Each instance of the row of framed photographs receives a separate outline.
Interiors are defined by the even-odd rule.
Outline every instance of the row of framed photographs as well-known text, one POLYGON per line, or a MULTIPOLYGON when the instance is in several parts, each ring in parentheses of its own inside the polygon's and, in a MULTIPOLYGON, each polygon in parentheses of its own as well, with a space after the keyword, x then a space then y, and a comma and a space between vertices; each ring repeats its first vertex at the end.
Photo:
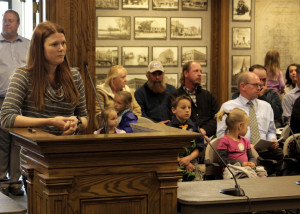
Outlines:
MULTIPOLYGON (((147 78, 145 74, 145 73, 132 74, 128 73, 126 77, 127 80, 126 85, 128 85, 131 89, 136 90, 147 82, 147 78)), ((164 76, 164 81, 169 84, 172 85, 177 88, 178 86, 179 88, 179 79, 181 75, 182 74, 178 75, 177 73, 165 73, 164 76)), ((103 84, 107 75, 108 74, 98 74, 100 73, 96 74, 96 84, 98 85, 103 84)), ((207 73, 202 73, 201 80, 201 85, 203 89, 207 89, 207 73)))
MULTIPOLYGON (((136 46, 122 47, 121 54, 121 58, 119 55, 119 46, 109 46, 111 47, 104 46, 96 47, 95 56, 96 54, 96 66, 99 67, 111 67, 109 66, 120 64, 124 66, 134 66, 139 67, 144 66, 148 66, 149 62, 149 47, 145 46, 144 47, 136 46)), ((169 66, 178 67, 179 49, 177 46, 152 46, 152 60, 156 60, 161 62, 165 66, 169 66)), ((199 62, 203 67, 207 66, 207 46, 192 46, 194 47, 186 46, 181 46, 181 65, 189 61, 195 61, 199 62)))
MULTIPOLYGON (((182 10, 190 10, 207 11, 208 5, 208 0, 181 0, 181 6, 182 10)), ((155 10, 178 10, 179 8, 179 0, 152 0, 152 9, 155 10)), ((122 9, 131 9, 148 10, 149 8, 149 0, 120 0, 122 3, 122 9)), ((119 9, 119 0, 96 0, 96 8, 99 9, 119 9)))
MULTIPOLYGON (((102 16, 97 16, 97 39, 106 39, 127 40, 131 39, 131 16, 116 16, 112 17, 102 16)), ((167 39, 167 17, 134 17, 134 39, 167 39)), ((185 18, 179 17, 174 18, 170 17, 170 39, 202 39, 202 17, 189 17, 185 18)))

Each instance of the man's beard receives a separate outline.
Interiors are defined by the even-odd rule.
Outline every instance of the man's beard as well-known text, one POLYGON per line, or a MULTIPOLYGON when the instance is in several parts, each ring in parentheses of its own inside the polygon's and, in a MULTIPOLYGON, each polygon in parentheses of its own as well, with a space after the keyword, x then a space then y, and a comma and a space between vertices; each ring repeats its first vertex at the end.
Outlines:
POLYGON ((163 93, 166 89, 166 83, 165 85, 164 81, 158 82, 154 81, 156 82, 153 82, 149 80, 148 81, 148 85, 149 89, 155 93, 163 93))

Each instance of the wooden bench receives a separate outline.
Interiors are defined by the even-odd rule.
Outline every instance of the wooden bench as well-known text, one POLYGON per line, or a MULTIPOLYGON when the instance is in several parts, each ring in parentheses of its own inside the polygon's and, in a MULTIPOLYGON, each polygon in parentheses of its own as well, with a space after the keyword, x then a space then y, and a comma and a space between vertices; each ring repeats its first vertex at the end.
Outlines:
POLYGON ((12 199, 0 192, 0 214, 26 214, 27 212, 26 208, 20 205, 12 199))

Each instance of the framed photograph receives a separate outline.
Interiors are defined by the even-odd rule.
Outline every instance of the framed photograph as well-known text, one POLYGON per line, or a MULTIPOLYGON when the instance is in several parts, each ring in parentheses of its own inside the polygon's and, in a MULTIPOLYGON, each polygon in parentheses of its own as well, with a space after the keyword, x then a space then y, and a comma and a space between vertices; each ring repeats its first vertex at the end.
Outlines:
POLYGON ((121 17, 104 17, 98 16, 97 19, 97 28, 98 26, 97 33, 97 39, 116 39, 120 40, 125 39, 130 39, 131 35, 131 17, 127 16, 121 17))
POLYGON ((201 76, 201 86, 203 89, 207 90, 207 73, 203 72, 201 76))
POLYGON ((127 74, 126 78, 127 80, 126 85, 130 87, 129 88, 135 91, 137 89, 144 85, 147 81, 148 80, 146 76, 146 70, 145 68, 145 73, 143 74, 127 74))
POLYGON ((155 10, 177 10, 179 9, 178 4, 178 0, 152 0, 152 9, 155 10))
POLYGON ((174 86, 176 89, 178 86, 178 74, 174 73, 165 73, 164 75, 164 79, 165 83, 167 83, 174 86))
POLYGON ((242 73, 249 70, 249 68, 251 64, 251 56, 249 55, 233 55, 232 58, 232 85, 237 85, 238 76, 242 73))
POLYGON ((208 8, 208 0, 182 0, 182 10, 205 10, 205 12, 208 8))
POLYGON ((104 83, 107 76, 107 74, 97 74, 96 72, 96 85, 99 85, 104 83))
POLYGON ((157 47, 153 46, 152 53, 152 59, 156 61, 160 61, 163 65, 164 66, 178 66, 178 47, 172 47, 168 46, 164 47, 157 47))
POLYGON ((147 47, 122 47, 122 65, 125 66, 148 66, 149 60, 149 48, 147 47))
POLYGON ((200 63, 200 65, 204 67, 207 66, 207 48, 206 46, 200 47, 202 46, 184 47, 183 45, 181 54, 182 58, 181 62, 183 66, 186 62, 192 61, 196 61, 200 63))
POLYGON ((232 20, 235 21, 251 21, 252 7, 251 9, 252 1, 253 0, 232 0, 232 20))
POLYGON ((119 0, 96 0, 96 8, 99 9, 118 9, 119 7, 119 0))
POLYGON ((99 67, 110 67, 118 64, 118 47, 96 47, 95 56, 96 54, 96 66, 99 67))
POLYGON ((170 38, 173 39, 202 39, 202 18, 171 18, 171 28, 170 32, 171 34, 170 38))
POLYGON ((166 31, 167 25, 167 18, 165 17, 161 18, 155 17, 135 17, 134 22, 134 35, 135 39, 167 39, 167 35, 166 31))
POLYGON ((233 49, 251 49, 251 28, 249 27, 233 27, 232 30, 232 43, 233 49))
POLYGON ((149 0, 122 0, 122 8, 125 9, 149 9, 149 0))

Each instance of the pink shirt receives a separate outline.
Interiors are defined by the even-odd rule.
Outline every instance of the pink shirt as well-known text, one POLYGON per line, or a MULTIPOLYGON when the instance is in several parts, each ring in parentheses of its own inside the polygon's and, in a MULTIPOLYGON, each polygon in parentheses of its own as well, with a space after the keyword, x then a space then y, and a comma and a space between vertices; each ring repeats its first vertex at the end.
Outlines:
POLYGON ((240 160, 244 162, 248 162, 247 150, 250 149, 251 149, 250 142, 247 138, 241 137, 239 142, 236 141, 226 135, 219 140, 218 144, 217 149, 227 150, 227 152, 228 158, 233 159, 240 160))

